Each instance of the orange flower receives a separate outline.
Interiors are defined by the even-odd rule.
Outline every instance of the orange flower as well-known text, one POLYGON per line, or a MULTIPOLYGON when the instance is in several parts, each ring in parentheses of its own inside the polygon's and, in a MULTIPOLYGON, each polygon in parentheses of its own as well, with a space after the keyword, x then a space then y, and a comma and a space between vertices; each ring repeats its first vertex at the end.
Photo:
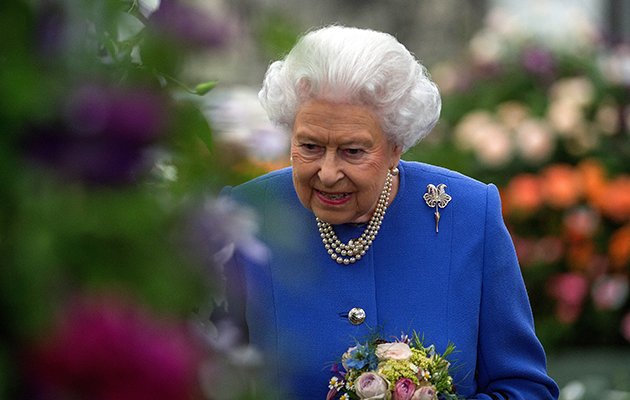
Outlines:
POLYGON ((526 173, 517 175, 510 180, 505 194, 506 202, 510 210, 532 213, 536 211, 540 208, 542 202, 541 191, 541 184, 539 178, 532 174, 524 174, 526 173))
POLYGON ((600 206, 604 214, 616 221, 623 222, 630 220, 630 176, 626 175, 620 175, 603 188, 602 192, 603 192, 600 206))
POLYGON ((579 173, 569 165, 565 164, 554 164, 544 169, 541 173, 541 178, 542 194, 545 201, 551 206, 555 208, 561 209, 570 207, 576 204, 581 197, 582 193, 582 184, 579 173))
POLYGON ((582 181, 584 193, 589 203, 594 207, 600 209, 604 201, 604 191, 602 190, 606 185, 606 170, 598 159, 589 158, 582 161, 578 164, 577 169, 582 181))
POLYGON ((630 259, 630 225, 627 225, 615 231, 611 236, 609 241, 608 254, 612 268, 616 270, 622 269, 627 266, 630 259))

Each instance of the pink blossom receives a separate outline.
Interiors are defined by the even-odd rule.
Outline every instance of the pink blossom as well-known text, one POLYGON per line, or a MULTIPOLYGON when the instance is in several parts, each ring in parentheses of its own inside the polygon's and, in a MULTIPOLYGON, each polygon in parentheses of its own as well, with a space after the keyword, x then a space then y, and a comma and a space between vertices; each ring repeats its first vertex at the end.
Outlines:
POLYGON ((355 382, 355 390, 360 399, 388 399, 389 384, 387 381, 377 374, 372 372, 366 372, 359 376, 359 377, 355 382))
POLYGON ((603 276, 594 283, 592 290, 592 297, 596 307, 603 310, 618 309, 623 305, 628 297, 629 288, 628 277, 621 275, 616 276, 603 276))
POLYGON ((589 283, 584 275, 577 273, 562 273, 552 277, 548 285, 548 290, 553 297, 556 298, 562 302, 574 305, 578 305, 582 304, 588 292, 589 283))
POLYGON ((547 289, 550 295, 558 300, 556 307, 556 315, 559 320, 564 323, 574 323, 579 317, 582 310, 583 303, 588 293, 589 283, 587 279, 582 274, 574 273, 558 274, 551 278, 547 285, 547 289))
POLYGON ((396 383, 393 391, 393 395, 392 400, 410 400, 414 394, 415 390, 415 385, 411 379, 405 378, 400 378, 396 383))
POLYGON ((412 396, 410 400, 436 400, 437 398, 437 394, 433 388, 432 386, 424 386, 415 391, 414 395, 412 396))
POLYGON ((396 343, 387 343, 379 344, 376 349, 375 353, 378 358, 382 360, 383 359, 406 360, 412 356, 412 352, 407 344, 398 342, 396 343))
POLYGON ((154 316, 137 306, 113 297, 81 299, 69 307, 46 338, 33 346, 34 350, 29 362, 29 370, 38 387, 57 398, 85 398, 97 400, 190 400, 196 385, 197 369, 203 352, 193 336, 185 329, 185 324, 174 321, 158 321, 154 316))

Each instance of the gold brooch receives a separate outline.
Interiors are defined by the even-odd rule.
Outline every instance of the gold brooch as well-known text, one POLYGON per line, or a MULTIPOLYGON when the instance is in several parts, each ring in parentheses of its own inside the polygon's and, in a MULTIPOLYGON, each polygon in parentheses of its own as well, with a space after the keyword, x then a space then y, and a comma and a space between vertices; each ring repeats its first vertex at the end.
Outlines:
POLYGON ((438 225, 440 217, 439 208, 445 208, 451 199, 451 196, 445 193, 445 188, 448 187, 444 184, 438 184, 437 187, 430 183, 427 187, 427 193, 425 193, 423 197, 427 205, 432 208, 435 207, 436 227, 436 234, 438 231, 438 225))

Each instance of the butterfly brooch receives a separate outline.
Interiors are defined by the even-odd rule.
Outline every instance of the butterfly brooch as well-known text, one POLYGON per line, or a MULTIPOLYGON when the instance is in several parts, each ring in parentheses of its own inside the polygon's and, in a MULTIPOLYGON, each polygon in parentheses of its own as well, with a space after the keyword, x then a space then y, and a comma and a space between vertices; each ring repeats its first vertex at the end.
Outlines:
POLYGON ((445 190, 447 186, 444 184, 438 184, 437 187, 430 183, 427 187, 427 193, 425 193, 423 197, 427 205, 432 208, 435 207, 436 227, 436 234, 438 231, 438 227, 440 216, 439 208, 445 208, 451 199, 451 196, 446 193, 445 190))

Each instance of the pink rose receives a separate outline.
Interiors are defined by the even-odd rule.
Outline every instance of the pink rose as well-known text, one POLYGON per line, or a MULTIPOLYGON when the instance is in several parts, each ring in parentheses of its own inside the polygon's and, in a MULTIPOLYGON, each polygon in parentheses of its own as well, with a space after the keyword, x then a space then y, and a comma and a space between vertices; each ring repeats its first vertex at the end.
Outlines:
POLYGON ((188 330, 184 322, 161 319, 139 305, 113 295, 103 295, 76 299, 60 316, 54 329, 40 342, 33 344, 29 367, 33 378, 51 398, 65 398, 111 400, 187 400, 197 388, 196 382, 203 357, 203 347, 188 330))
POLYGON ((396 383, 394 388, 392 400, 410 400, 414 394, 415 389, 415 385, 411 379, 405 378, 400 378, 396 383))
POLYGON ((411 350, 407 344, 398 342, 396 343, 389 343, 379 344, 376 349, 375 353, 378 358, 382 360, 383 359, 406 360, 410 358, 412 354, 411 350))
POLYGON ((381 399, 385 400, 389 399, 389 383, 380 376, 372 372, 367 372, 359 376, 359 377, 355 382, 355 390, 360 399, 365 400, 372 400, 381 399))
POLYGON ((415 391, 415 392, 411 398, 410 400, 437 400, 437 395, 435 391, 432 386, 424 386, 415 391))

